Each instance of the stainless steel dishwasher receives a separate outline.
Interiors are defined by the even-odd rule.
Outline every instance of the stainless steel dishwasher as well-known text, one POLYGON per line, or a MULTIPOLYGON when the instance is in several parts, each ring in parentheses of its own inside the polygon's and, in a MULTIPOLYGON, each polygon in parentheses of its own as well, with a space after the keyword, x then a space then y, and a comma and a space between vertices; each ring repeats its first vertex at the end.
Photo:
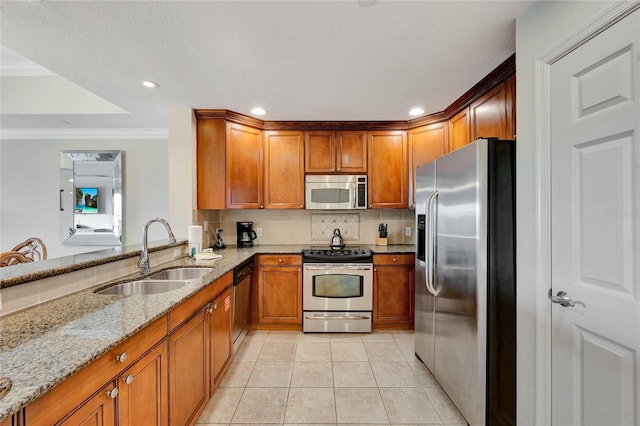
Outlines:
POLYGON ((248 325, 250 318, 251 292, 251 284, 253 269, 253 258, 235 268, 234 275, 233 299, 234 305, 233 325, 234 333, 234 349, 237 349, 248 330, 248 325))

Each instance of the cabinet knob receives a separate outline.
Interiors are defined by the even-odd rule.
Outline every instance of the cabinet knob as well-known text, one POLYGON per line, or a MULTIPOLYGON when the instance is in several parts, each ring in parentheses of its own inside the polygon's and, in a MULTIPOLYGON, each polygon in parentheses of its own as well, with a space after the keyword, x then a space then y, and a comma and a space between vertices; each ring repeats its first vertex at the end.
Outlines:
POLYGON ((208 313, 211 314, 213 313, 214 309, 214 307, 212 306, 208 309, 208 313))
POLYGON ((122 363, 126 361, 128 356, 126 352, 121 353, 123 354, 116 355, 116 359, 117 361, 122 363))
POLYGON ((260 205, 260 209, 264 209, 264 205, 260 205))
POLYGON ((116 387, 106 393, 108 397, 114 399, 118 396, 119 392, 118 388, 116 387))
POLYGON ((129 375, 127 376, 122 378, 123 382, 128 385, 129 384, 131 384, 134 378, 134 376, 133 375, 129 375))
POLYGON ((283 262, 283 259, 282 258, 278 258, 278 262, 281 263, 283 262))
POLYGON ((392 262, 396 263, 397 262, 397 258, 395 256, 393 259, 392 257, 392 262))

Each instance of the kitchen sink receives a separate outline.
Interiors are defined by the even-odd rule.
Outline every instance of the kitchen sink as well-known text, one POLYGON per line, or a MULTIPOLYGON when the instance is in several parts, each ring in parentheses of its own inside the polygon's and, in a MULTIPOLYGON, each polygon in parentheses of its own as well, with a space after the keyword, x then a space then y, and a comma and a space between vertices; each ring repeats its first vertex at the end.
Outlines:
POLYGON ((147 279, 132 281, 122 283, 96 291, 97 294, 114 295, 159 294, 185 287, 190 282, 186 280, 171 280, 147 279))
POLYGON ((213 268, 176 268, 174 269, 169 269, 157 272, 149 276, 149 278, 155 280, 193 280, 201 278, 205 275, 213 271, 213 268))

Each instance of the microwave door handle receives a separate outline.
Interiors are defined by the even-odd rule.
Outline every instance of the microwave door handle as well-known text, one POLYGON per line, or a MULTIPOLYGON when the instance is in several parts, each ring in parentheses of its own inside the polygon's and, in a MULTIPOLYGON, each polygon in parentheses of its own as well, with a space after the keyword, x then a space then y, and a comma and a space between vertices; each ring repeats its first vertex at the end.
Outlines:
POLYGON ((357 194, 357 185, 356 183, 352 183, 351 185, 352 201, 352 208, 354 209, 356 208, 357 194))

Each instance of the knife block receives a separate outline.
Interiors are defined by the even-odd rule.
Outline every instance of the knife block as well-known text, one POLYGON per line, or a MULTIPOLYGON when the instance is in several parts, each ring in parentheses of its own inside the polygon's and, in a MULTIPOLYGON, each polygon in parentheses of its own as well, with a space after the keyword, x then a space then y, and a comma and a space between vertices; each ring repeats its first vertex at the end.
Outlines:
POLYGON ((377 232, 376 235, 376 245, 381 246, 387 246, 388 244, 388 239, 387 237, 381 238, 377 232))

